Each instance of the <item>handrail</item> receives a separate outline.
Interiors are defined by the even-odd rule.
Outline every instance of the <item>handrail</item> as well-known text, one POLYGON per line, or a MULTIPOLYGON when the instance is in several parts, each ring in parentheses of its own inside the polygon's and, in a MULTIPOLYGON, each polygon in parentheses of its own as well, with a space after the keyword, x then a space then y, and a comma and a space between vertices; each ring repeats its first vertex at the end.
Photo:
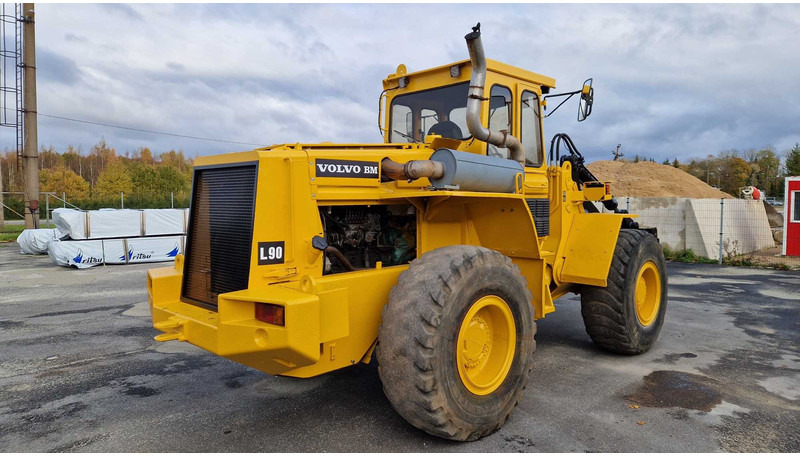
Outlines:
MULTIPOLYGON (((63 198, 59 197, 57 192, 40 192, 40 195, 49 195, 54 198, 78 210, 82 209, 63 198)), ((24 195, 26 192, 0 192, 5 195, 24 195)))
POLYGON ((15 210, 8 206, 4 203, 2 203, 2 206, 15 214, 21 218, 24 219, 25 217, 21 214, 15 211, 15 210))

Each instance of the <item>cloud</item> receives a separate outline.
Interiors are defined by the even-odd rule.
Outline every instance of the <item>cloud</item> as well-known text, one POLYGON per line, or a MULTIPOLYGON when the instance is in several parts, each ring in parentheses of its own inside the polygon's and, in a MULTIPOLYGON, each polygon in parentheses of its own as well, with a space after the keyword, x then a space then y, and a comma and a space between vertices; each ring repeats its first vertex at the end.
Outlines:
POLYGON ((66 33, 63 38, 67 41, 80 42, 84 42, 88 41, 86 37, 76 35, 72 33, 66 33))
MULTIPOLYGON (((781 151, 800 140, 800 104, 795 86, 800 77, 800 48, 793 46, 800 23, 800 8, 796 5, 546 5, 426 5, 422 4, 352 5, 88 5, 42 4, 37 10, 37 41, 40 61, 39 112, 153 130, 261 144, 288 142, 380 142, 376 121, 381 80, 403 62, 413 71, 468 58, 463 36, 480 19, 488 57, 557 78, 558 91, 576 90, 588 76, 594 77, 595 102, 593 115, 580 125, 575 121, 577 106, 572 100, 545 121, 546 137, 566 131, 590 159, 605 158, 619 142, 627 156, 644 155, 657 159, 698 156, 733 148, 744 149, 772 144, 781 151), (447 21, 420 21, 425 18, 446 17, 447 21)), ((180 148, 190 153, 206 154, 245 149, 249 146, 221 144, 50 120, 40 122, 40 142, 62 149, 71 144, 87 149, 102 136, 121 152, 146 145, 157 152, 180 148)), ((0 141, 12 145, 14 138, 2 129, 0 141)))
POLYGON ((132 19, 138 21, 145 21, 144 17, 132 7, 126 4, 109 3, 107 4, 100 4, 99 6, 104 9, 111 13, 124 17, 128 19, 132 19))
POLYGON ((37 79, 37 86, 43 84, 50 84, 73 85, 79 83, 81 77, 81 73, 74 61, 47 49, 39 46, 36 53, 37 79))

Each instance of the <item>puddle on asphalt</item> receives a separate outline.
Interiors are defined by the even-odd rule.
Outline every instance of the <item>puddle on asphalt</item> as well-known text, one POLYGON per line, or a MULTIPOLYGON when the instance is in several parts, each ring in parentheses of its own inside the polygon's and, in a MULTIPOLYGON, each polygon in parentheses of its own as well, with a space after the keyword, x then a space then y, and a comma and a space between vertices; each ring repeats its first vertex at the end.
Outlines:
POLYGON ((796 291, 792 291, 779 288, 773 286, 769 288, 761 288, 757 290, 759 294, 764 296, 787 300, 800 300, 800 294, 796 291))
POLYGON ((667 354, 661 358, 653 361, 657 362, 669 364, 675 364, 678 360, 683 359, 689 359, 696 358, 699 356, 690 352, 684 353, 675 353, 667 354))
POLYGON ((707 285, 711 283, 716 284, 741 285, 752 285, 760 283, 752 280, 734 279, 729 279, 707 276, 698 276, 677 275, 669 277, 669 285, 672 286, 701 285, 707 285))
POLYGON ((133 304, 129 309, 122 312, 122 315, 126 316, 139 317, 150 317, 151 313, 149 303, 148 301, 144 301, 133 304))
POLYGON ((710 412, 714 407, 722 402, 722 396, 718 390, 720 383, 712 378, 700 375, 677 371, 669 371, 664 370, 653 372, 644 377, 642 385, 632 394, 625 398, 641 406, 662 408, 671 407, 678 407, 706 412, 710 412))

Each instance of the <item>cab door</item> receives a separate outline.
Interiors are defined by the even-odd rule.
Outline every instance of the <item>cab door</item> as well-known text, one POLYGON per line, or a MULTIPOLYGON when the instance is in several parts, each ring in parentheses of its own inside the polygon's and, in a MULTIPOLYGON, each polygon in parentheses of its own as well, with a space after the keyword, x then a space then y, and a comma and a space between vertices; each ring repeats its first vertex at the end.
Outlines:
POLYGON ((521 83, 517 83, 515 100, 518 105, 516 120, 518 138, 521 142, 525 151, 526 158, 525 163, 525 177, 523 190, 528 198, 548 198, 548 188, 547 171, 545 163, 545 146, 542 126, 541 103, 541 89, 537 86, 521 83))

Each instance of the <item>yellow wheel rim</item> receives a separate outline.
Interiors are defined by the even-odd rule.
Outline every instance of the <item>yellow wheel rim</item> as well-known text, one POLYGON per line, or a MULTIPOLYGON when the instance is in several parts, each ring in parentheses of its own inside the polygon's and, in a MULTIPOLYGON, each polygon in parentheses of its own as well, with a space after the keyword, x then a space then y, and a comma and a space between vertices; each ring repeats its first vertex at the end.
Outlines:
POLYGON ((516 333, 514 318, 509 306, 501 297, 490 295, 479 299, 469 309, 460 327, 456 346, 458 371, 462 382, 471 393, 478 395, 488 395, 497 389, 504 381, 511 367, 515 353, 516 333))
POLYGON ((641 268, 637 276, 635 294, 635 304, 637 319, 645 327, 651 325, 655 320, 658 314, 660 308, 661 290, 662 285, 658 267, 651 261, 647 261, 641 268))

